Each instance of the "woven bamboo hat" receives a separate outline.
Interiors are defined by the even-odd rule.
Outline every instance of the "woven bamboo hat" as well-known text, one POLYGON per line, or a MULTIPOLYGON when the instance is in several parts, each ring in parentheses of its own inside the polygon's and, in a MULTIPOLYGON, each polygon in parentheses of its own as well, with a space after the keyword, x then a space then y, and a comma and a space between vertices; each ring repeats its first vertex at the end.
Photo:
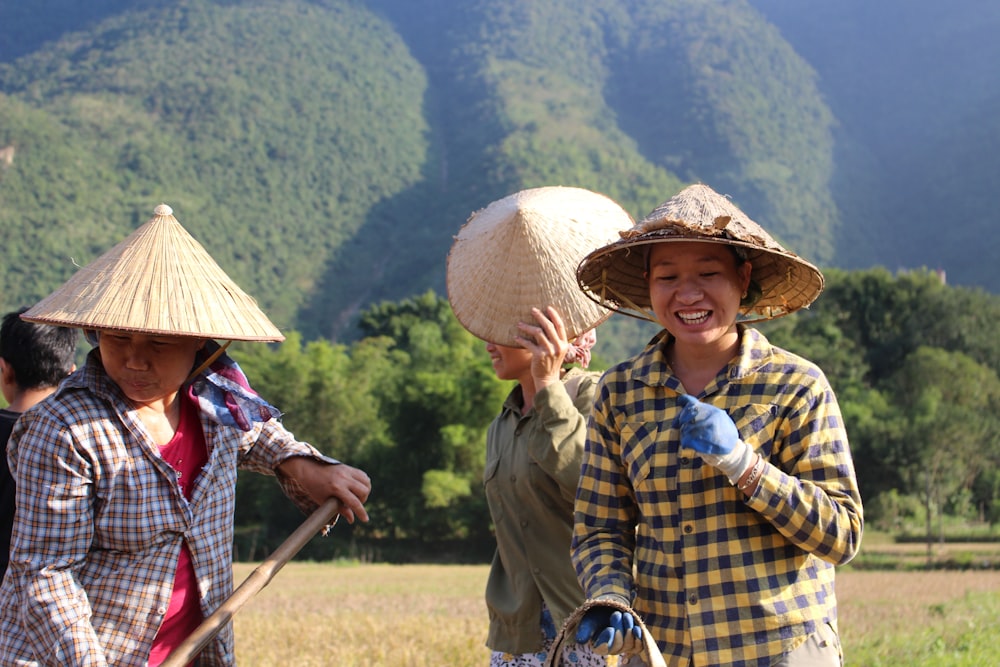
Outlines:
POLYGON ((741 306, 741 321, 750 322, 781 317, 811 304, 823 290, 824 279, 818 268, 782 247, 762 228, 727 199, 704 184, 690 186, 660 205, 619 239, 590 253, 579 265, 577 275, 580 287, 588 297, 608 308, 642 319, 655 321, 645 274, 649 243, 696 241, 725 244, 738 247, 752 264, 751 283, 752 291, 759 291, 759 297, 741 306))
POLYGON ((576 187, 551 186, 523 190, 503 198, 472 214, 454 239, 447 261, 447 288, 449 301, 456 316, 463 326, 480 339, 500 345, 516 346, 517 322, 534 322, 530 308, 556 307, 563 319, 570 340, 600 324, 612 314, 582 294, 576 284, 575 270, 583 256, 595 247, 611 241, 634 223, 630 215, 609 197, 576 187))
POLYGON ((169 206, 162 204, 155 208, 153 217, 118 244, 76 273, 63 285, 23 314, 22 320, 88 329, 117 330, 143 333, 250 341, 281 341, 285 338, 257 306, 256 302, 234 283, 203 248, 178 222, 169 206))

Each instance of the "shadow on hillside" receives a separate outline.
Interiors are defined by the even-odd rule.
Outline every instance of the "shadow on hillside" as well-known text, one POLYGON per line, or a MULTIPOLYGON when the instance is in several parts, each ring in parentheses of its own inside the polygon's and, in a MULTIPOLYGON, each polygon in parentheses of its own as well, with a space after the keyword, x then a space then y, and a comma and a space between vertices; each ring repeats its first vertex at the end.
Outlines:
POLYGON ((83 2, 76 0, 32 0, 28 2, 0 2, 0 62, 9 62, 33 52, 46 43, 58 40, 66 34, 85 30, 107 18, 126 11, 131 11, 158 4, 147 0, 90 0, 83 2))
POLYGON ((441 40, 451 40, 450 25, 467 19, 432 2, 399 3, 376 0, 370 6, 379 10, 393 23, 428 76, 428 86, 422 105, 429 127, 429 148, 418 183, 373 206, 353 238, 341 246, 330 259, 322 279, 298 317, 305 339, 320 337, 347 343, 360 337, 356 325, 359 316, 369 305, 385 301, 396 301, 432 290, 446 296, 445 278, 447 257, 453 238, 472 213, 517 189, 503 178, 489 153, 505 134, 502 124, 482 101, 491 93, 482 79, 457 75, 456 69, 464 65, 451 60, 451 49, 441 47, 441 40))
POLYGON ((315 291, 296 319, 301 322, 305 339, 324 338, 339 342, 348 342, 357 338, 359 333, 355 326, 361 312, 370 304, 388 300, 395 300, 431 289, 443 294, 443 272, 435 271, 435 265, 444 263, 447 251, 447 237, 430 229, 407 215, 407 211, 420 210, 419 202, 426 197, 427 185, 418 185, 374 206, 355 235, 339 247, 329 261, 327 268, 315 291), (435 280, 436 273, 440 273, 441 280, 435 280))

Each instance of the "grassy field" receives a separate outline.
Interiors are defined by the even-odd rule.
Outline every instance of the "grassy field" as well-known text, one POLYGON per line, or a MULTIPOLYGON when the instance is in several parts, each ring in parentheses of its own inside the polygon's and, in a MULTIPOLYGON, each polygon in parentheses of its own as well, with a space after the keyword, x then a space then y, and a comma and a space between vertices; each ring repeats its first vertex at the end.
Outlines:
POLYGON ((864 569, 878 569, 883 567, 893 569, 909 569, 926 568, 929 559, 932 566, 947 569, 1000 569, 1000 542, 933 542, 929 551, 926 543, 895 543, 889 535, 872 531, 865 533, 862 550, 852 563, 864 569))
MULTIPOLYGON (((292 666, 485 667, 489 662, 484 643, 487 621, 482 599, 488 566, 383 565, 340 563, 291 563, 235 616, 238 661, 243 667, 292 666)), ((982 667, 1000 664, 1000 571, 882 572, 847 568, 838 573, 840 627, 848 665, 867 667, 982 667)), ((239 583, 252 571, 254 564, 237 564, 235 572, 239 583)))

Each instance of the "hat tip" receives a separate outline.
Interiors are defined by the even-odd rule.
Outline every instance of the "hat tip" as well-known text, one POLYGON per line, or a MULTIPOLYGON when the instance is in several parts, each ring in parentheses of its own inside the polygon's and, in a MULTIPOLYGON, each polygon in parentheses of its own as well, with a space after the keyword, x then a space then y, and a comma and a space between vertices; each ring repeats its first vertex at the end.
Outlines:
POLYGON ((154 215, 161 216, 165 216, 172 215, 173 211, 171 207, 165 204, 159 204, 154 210, 154 215))

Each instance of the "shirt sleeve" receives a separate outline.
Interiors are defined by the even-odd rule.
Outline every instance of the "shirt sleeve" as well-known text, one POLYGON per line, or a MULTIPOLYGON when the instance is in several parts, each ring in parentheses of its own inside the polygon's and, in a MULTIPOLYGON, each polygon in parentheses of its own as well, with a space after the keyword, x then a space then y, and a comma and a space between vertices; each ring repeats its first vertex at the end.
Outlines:
POLYGON ((577 378, 575 396, 570 397, 564 381, 542 389, 536 394, 533 406, 538 415, 539 426, 529 443, 531 458, 552 478, 558 483, 562 496, 569 502, 573 502, 579 480, 587 429, 587 414, 593 401, 596 386, 594 374, 588 374, 581 376, 571 376, 577 378))
POLYGON ((637 509, 622 460, 618 429, 612 415, 610 386, 616 381, 605 376, 598 385, 596 399, 589 419, 582 467, 575 502, 574 532, 571 547, 571 557, 587 599, 610 596, 630 605, 633 598, 632 564, 634 555, 637 509))
POLYGON ((777 459, 766 465, 756 492, 747 500, 748 505, 762 515, 785 537, 804 551, 835 565, 845 564, 855 556, 860 546, 863 524, 862 503, 841 412, 833 391, 822 375, 813 388, 783 421, 778 435, 782 445, 773 455, 777 459))
POLYGON ((261 424, 253 444, 245 452, 240 462, 240 467, 263 474, 276 476, 283 492, 305 515, 313 512, 318 506, 309 496, 301 485, 294 479, 285 475, 278 474, 277 467, 287 459, 297 456, 304 456, 315 460, 332 464, 340 464, 338 460, 324 455, 310 444, 296 440, 293 434, 289 431, 275 418, 261 424))
POLYGON ((50 416, 32 410, 17 425, 10 441, 9 458, 15 477, 17 510, 13 529, 10 567, 21 606, 21 626, 40 663, 79 666, 103 666, 107 664, 102 647, 90 621, 92 611, 87 594, 74 574, 87 555, 94 535, 90 463, 74 446, 69 429, 50 416))

